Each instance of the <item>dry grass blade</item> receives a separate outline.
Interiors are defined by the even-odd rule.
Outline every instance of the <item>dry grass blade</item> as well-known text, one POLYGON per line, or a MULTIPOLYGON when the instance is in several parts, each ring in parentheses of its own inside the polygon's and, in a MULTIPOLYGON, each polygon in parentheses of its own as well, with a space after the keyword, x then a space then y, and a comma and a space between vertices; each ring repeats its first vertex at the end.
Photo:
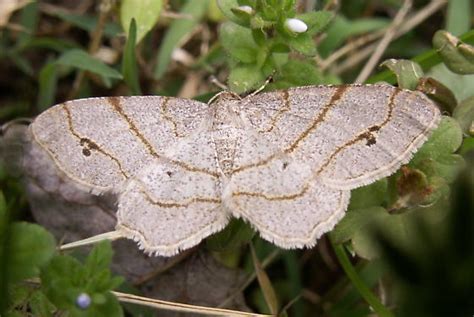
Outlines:
POLYGON ((136 304, 149 307, 167 310, 199 314, 210 316, 244 317, 252 316, 255 317, 268 317, 269 315, 260 314, 245 312, 231 310, 218 308, 214 308, 201 306, 191 305, 179 303, 160 300, 148 298, 130 294, 118 292, 112 292, 117 297, 119 301, 124 302, 136 304))
POLYGON ((266 302, 269 308, 272 315, 276 316, 278 313, 278 302, 276 294, 270 280, 268 276, 262 267, 262 265, 257 256, 254 248, 252 244, 250 244, 250 248, 255 271, 263 294, 266 302))

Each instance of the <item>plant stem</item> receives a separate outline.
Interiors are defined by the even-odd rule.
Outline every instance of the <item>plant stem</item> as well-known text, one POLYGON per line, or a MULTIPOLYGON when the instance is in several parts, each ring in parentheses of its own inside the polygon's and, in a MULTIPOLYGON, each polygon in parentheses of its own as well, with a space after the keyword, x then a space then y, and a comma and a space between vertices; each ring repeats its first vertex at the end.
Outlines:
POLYGON ((342 245, 336 245, 333 241, 331 237, 330 240, 337 258, 340 264, 347 276, 359 293, 370 306, 379 317, 394 317, 394 314, 383 305, 377 297, 373 294, 369 288, 360 277, 351 262, 347 254, 342 245))

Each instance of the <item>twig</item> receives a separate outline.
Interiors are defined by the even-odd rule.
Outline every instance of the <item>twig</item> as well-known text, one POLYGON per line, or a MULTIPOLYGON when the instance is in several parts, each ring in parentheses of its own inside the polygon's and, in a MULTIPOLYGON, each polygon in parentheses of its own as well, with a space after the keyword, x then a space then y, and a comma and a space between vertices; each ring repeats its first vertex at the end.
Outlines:
POLYGON ((392 23, 387 30, 384 36, 380 42, 377 46, 374 53, 364 67, 360 73, 354 83, 362 83, 369 77, 371 73, 377 65, 377 64, 390 43, 395 37, 398 28, 401 24, 407 14, 412 6, 412 0, 405 0, 401 8, 396 15, 392 23))
MULTIPOLYGON (((395 39, 401 36, 407 32, 414 28, 440 9, 447 3, 447 0, 434 0, 424 7, 424 8, 420 10, 410 18, 401 26, 399 31, 396 34, 394 38, 395 39)), ((340 65, 334 68, 333 73, 337 75, 340 74, 356 65, 369 56, 376 47, 376 44, 373 44, 366 47, 340 65)))
POLYGON ((386 31, 386 28, 381 29, 381 30, 371 33, 363 35, 351 41, 334 52, 329 56, 325 59, 319 62, 318 64, 323 71, 326 69, 332 64, 342 57, 362 46, 366 45, 366 44, 375 40, 383 36, 386 31))

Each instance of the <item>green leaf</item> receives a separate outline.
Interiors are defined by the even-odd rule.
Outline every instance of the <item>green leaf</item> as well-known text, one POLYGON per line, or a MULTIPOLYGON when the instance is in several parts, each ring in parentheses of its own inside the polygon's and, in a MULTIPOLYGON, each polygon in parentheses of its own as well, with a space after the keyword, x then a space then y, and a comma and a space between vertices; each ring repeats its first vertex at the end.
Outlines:
POLYGON ((288 39, 288 45, 293 49, 307 56, 314 56, 317 52, 315 43, 311 35, 307 33, 303 33, 296 36, 297 37, 292 37, 288 39))
POLYGON ((388 184, 386 178, 385 178, 366 186, 355 189, 351 191, 351 197, 350 201, 349 210, 356 209, 361 209, 370 207, 375 206, 379 206, 386 202, 387 188, 388 184))
POLYGON ((471 24, 472 14, 472 0, 452 0, 447 3, 446 23, 446 27, 447 31, 455 35, 459 35, 469 30, 471 24))
POLYGON ((123 317, 123 310, 118 300, 114 295, 110 293, 106 293, 103 303, 97 305, 93 305, 90 310, 86 316, 89 317, 101 316, 106 317, 123 317))
POLYGON ((51 62, 45 64, 42 68, 39 74, 39 85, 38 102, 38 107, 40 110, 44 110, 53 105, 55 98, 57 86, 57 66, 55 62, 51 62))
POLYGON ((240 6, 239 2, 236 0, 217 0, 217 5, 224 15, 226 17, 233 22, 242 26, 249 26, 249 21, 247 17, 246 16, 234 13, 235 8, 236 9, 240 6))
POLYGON ((31 309, 34 316, 49 317, 54 315, 52 314, 55 310, 55 306, 51 303, 43 292, 39 290, 37 290, 32 294, 30 298, 29 305, 31 309))
POLYGON ((86 52, 82 50, 76 49, 68 51, 61 55, 56 62, 59 65, 70 66, 82 70, 91 72, 102 76, 106 78, 122 79, 123 77, 119 72, 105 64, 101 61, 93 57, 86 52))
POLYGON ((81 262, 69 256, 60 255, 53 258, 50 262, 41 272, 41 280, 44 292, 47 297, 54 305, 60 309, 70 309, 75 308, 75 300, 80 293, 85 291, 85 289, 81 289, 81 284, 84 284, 86 278, 82 272, 81 262))
POLYGON ((465 155, 468 153, 471 153, 469 152, 474 151, 474 137, 467 137, 469 138, 465 138, 463 143, 459 151, 460 154, 465 155))
POLYGON ((453 116, 458 122, 461 128, 465 135, 469 135, 474 136, 474 96, 471 97, 464 100, 454 109, 453 116))
MULTIPOLYGON (((93 32, 96 28, 98 21, 98 17, 96 16, 81 14, 82 15, 66 13, 59 10, 54 12, 55 16, 80 28, 89 32, 89 33, 93 32)), ((104 35, 111 38, 117 36, 122 32, 121 28, 118 24, 109 22, 105 24, 104 31, 104 35)))
POLYGON ((67 311, 73 316, 96 316, 100 317, 113 316, 122 316, 123 312, 115 297, 109 291, 122 282, 122 278, 113 278, 109 268, 112 255, 111 243, 107 241, 96 245, 88 256, 84 265, 74 258, 70 256, 56 256, 50 262, 41 272, 41 279, 45 293, 50 301, 59 308, 67 311), (81 294, 87 294, 91 299, 91 305, 86 308, 79 308, 75 302, 81 294))
POLYGON ((381 228, 385 234, 392 239, 398 242, 399 245, 408 245, 412 239, 416 238, 413 217, 413 213, 407 213, 391 215, 386 212, 382 215, 374 219, 374 222, 368 225, 365 230, 358 230, 353 237, 352 244, 355 252, 362 257, 371 260, 380 257, 380 251, 379 246, 374 238, 373 233, 375 228, 381 228))
POLYGON ((30 3, 23 7, 21 11, 20 21, 19 25, 25 30, 20 32, 19 31, 19 35, 16 41, 16 47, 21 48, 27 45, 34 37, 38 25, 39 17, 39 7, 38 2, 35 1, 30 3))
POLYGON ((155 78, 159 79, 164 75, 171 60, 171 56, 174 49, 179 46, 180 42, 186 34, 190 33, 207 11, 209 0, 202 0, 198 1, 187 1, 182 8, 180 12, 183 16, 189 16, 192 18, 182 18, 174 20, 170 25, 165 35, 157 57, 157 64, 154 73, 155 78))
POLYGON ((210 237, 206 241, 206 245, 210 250, 220 252, 238 249, 243 245, 248 243, 252 239, 256 232, 245 222, 241 219, 232 219, 225 229, 217 233, 210 237))
POLYGON ((447 68, 445 64, 439 64, 430 70, 427 75, 434 78, 443 84, 451 90, 455 97, 457 101, 463 100, 473 96, 472 86, 474 88, 474 75, 463 75, 457 74, 451 71, 447 68))
POLYGON ((443 61, 449 69, 453 72, 460 74, 474 74, 474 61, 472 60, 474 57, 474 49, 469 50, 468 46, 464 44, 466 46, 462 52, 459 51, 458 47, 461 43, 460 40, 451 34, 443 30, 441 30, 436 32, 433 38, 433 45, 436 50, 441 57, 443 61), (473 57, 466 56, 471 50, 473 57))
POLYGON ((279 72, 274 77, 274 82, 269 85, 271 87, 277 89, 282 89, 291 87, 296 86, 301 86, 319 84, 323 83, 323 76, 321 72, 317 66, 310 60, 298 60, 292 59, 285 63, 279 72))
POLYGON ((9 244, 7 247, 8 260, 7 261, 10 283, 37 276, 41 267, 45 265, 49 261, 56 251, 56 245, 52 234, 39 225, 23 222, 15 222, 10 225, 10 235, 8 238, 9 244))
POLYGON ((234 58, 241 62, 246 63, 251 63, 255 62, 257 57, 258 51, 258 47, 255 42, 253 38, 251 30, 230 22, 227 22, 222 25, 220 29, 219 36, 220 41, 225 50, 234 58))
POLYGON ((306 33, 313 35, 323 31, 327 27, 334 17, 334 13, 327 11, 315 11, 306 13, 295 16, 296 18, 301 20, 308 25, 308 29, 306 33))
POLYGON ((245 92, 257 87, 263 83, 265 79, 260 69, 254 65, 249 65, 247 66, 239 66, 231 70, 228 79, 228 83, 231 90, 232 91, 240 94, 241 93, 245 92))
POLYGON ((423 71, 420 66, 416 63, 412 61, 408 60, 401 60, 391 59, 383 62, 380 66, 385 66, 391 70, 397 77, 398 85, 401 88, 413 90, 416 88, 420 79, 423 75, 423 71))
POLYGON ((124 50, 122 65, 122 72, 124 79, 133 95, 142 95, 139 81, 138 68, 136 60, 135 45, 136 47, 136 24, 134 19, 131 20, 129 32, 124 50))
POLYGON ((419 169, 425 173, 430 180, 430 186, 432 177, 442 177, 448 183, 453 181, 457 174, 464 164, 463 158, 459 155, 453 153, 458 150, 462 142, 462 131, 456 120, 450 117, 443 116, 438 128, 434 131, 432 135, 417 153, 409 164, 411 167, 419 169))
MULTIPOLYGON (((434 66, 440 63, 441 59, 435 50, 430 50, 419 55, 412 59, 412 61, 417 62, 422 68, 425 72, 434 66)), ((365 83, 374 83, 382 81, 393 84, 396 83, 396 77, 392 72, 387 70, 376 74, 370 77, 365 83)), ((474 44, 474 30, 470 30, 459 38, 467 43, 474 44)), ((439 80, 454 91, 451 86, 448 85, 443 81, 437 78, 439 80)), ((461 98, 460 100, 465 99, 461 98)))
POLYGON ((456 106, 457 102, 455 97, 452 91, 447 87, 437 80, 431 77, 424 77, 419 80, 418 86, 415 89, 422 92, 437 103, 441 111, 451 114, 456 106))
POLYGON ((143 38, 154 26, 157 22, 163 6, 163 0, 122 0, 120 7, 120 20, 123 30, 130 30, 133 18, 136 22, 136 39, 135 43, 139 43, 143 38))
POLYGON ((349 210, 341 221, 334 228, 331 233, 331 237, 335 243, 339 244, 352 239, 357 232, 364 229, 366 226, 374 221, 378 218, 385 217, 387 211, 383 208, 378 206, 374 206, 374 207, 349 210))
POLYGON ((462 142, 462 132, 460 127, 456 120, 450 117, 443 116, 438 128, 434 130, 434 131, 428 140, 415 155, 409 165, 416 165, 420 161, 426 159, 435 160, 444 154, 449 154, 454 152, 458 149, 462 142))

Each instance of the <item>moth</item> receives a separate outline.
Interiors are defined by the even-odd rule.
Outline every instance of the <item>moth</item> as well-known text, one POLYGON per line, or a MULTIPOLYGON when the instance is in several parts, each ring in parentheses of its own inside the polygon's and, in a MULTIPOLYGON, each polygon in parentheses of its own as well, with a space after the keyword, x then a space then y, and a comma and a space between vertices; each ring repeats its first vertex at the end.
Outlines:
POLYGON ((57 168, 79 187, 98 195, 109 192, 115 192, 118 198, 117 221, 115 235, 135 240, 149 254, 169 256, 196 245, 204 238, 223 229, 231 217, 242 218, 251 224, 263 238, 283 248, 313 247, 319 237, 333 228, 343 216, 348 206, 351 189, 366 185, 391 174, 408 161, 436 127, 440 119, 440 112, 433 102, 421 93, 401 89, 385 84, 373 85, 307 86, 241 97, 229 92, 220 93, 208 104, 192 100, 158 96, 109 97, 73 100, 55 106, 40 114, 30 126, 32 141, 48 153, 57 168))

